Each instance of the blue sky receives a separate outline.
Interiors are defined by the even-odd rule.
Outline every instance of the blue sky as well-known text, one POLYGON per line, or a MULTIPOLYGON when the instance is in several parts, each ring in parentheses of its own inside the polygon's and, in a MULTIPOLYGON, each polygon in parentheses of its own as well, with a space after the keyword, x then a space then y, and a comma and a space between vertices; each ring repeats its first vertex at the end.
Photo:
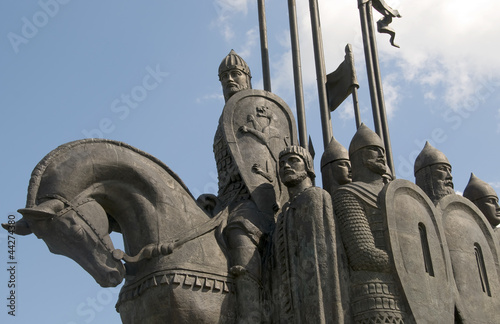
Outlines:
MULTIPOLYGON (((0 3, 1 106, 4 113, 0 121, 2 153, 0 215, 2 222, 25 205, 26 191, 31 171, 46 154, 63 143, 87 137, 103 137, 126 142, 159 158, 180 176, 195 196, 208 192, 215 193, 217 184, 212 147, 213 137, 224 102, 216 70, 223 57, 233 48, 245 59, 252 70, 254 88, 262 90, 262 82, 256 1, 237 0, 193 1, 106 1, 48 0, 19 2, 10 0, 0 3)), ((498 36, 500 27, 495 14, 500 8, 492 1, 443 0, 439 2, 402 0, 388 2, 403 15, 393 23, 401 49, 390 47, 387 35, 378 35, 379 52, 397 177, 413 181, 413 162, 427 140, 446 154, 452 165, 456 191, 462 192, 472 172, 500 191, 499 150, 500 126, 500 69, 498 36)), ((119 317, 113 308, 119 290, 100 288, 91 277, 72 260, 50 253, 44 243, 33 236, 16 238, 17 279, 17 309, 15 318, 8 316, 6 307, 0 306, 0 322, 5 323, 119 323, 119 317)), ((373 129, 356 0, 327 1, 319 1, 327 72, 333 71, 342 60, 346 43, 353 44, 356 66, 361 86, 359 90, 362 120, 373 129)), ((295 109, 286 1, 266 0, 272 90, 295 109)), ((308 130, 317 152, 315 164, 319 176, 319 160, 323 150, 307 0, 297 1, 308 130)), ((347 147, 355 131, 352 104, 348 101, 332 114, 334 136, 347 147)), ((7 235, 0 234, 1 267, 7 268, 7 235)), ((8 298, 8 274, 3 270, 0 275, 0 297, 8 298)), ((115 245, 119 245, 120 236, 115 236, 115 245)))

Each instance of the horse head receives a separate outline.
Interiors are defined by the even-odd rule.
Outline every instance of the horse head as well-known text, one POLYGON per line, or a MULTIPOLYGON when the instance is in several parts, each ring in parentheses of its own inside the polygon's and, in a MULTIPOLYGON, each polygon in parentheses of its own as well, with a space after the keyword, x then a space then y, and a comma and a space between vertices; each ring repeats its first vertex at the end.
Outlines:
POLYGON ((113 257, 114 248, 108 232, 109 224, 105 210, 94 199, 88 198, 81 200, 74 204, 61 197, 55 197, 44 201, 38 205, 31 208, 20 209, 19 211, 23 216, 14 226, 16 234, 23 235, 34 234, 45 242, 52 253, 66 256, 74 260, 90 274, 103 287, 115 287, 123 280, 125 273, 125 266, 113 257))

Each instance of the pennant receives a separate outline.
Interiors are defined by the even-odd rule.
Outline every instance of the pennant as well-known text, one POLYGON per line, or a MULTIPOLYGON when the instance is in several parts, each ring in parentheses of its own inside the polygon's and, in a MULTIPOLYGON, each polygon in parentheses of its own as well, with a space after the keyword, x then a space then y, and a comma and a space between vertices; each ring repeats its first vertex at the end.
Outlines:
POLYGON ((326 83, 329 109, 333 111, 353 92, 354 87, 359 88, 359 84, 357 80, 351 44, 347 44, 345 48, 346 55, 344 60, 335 71, 327 75, 327 81, 326 83))
POLYGON ((390 42, 392 46, 399 48, 400 46, 394 43, 395 36, 395 32, 393 28, 389 27, 389 25, 392 21, 392 18, 401 18, 400 14, 397 9, 393 9, 388 5, 386 4, 384 0, 372 0, 372 4, 373 8, 383 15, 384 17, 377 21, 377 29, 379 33, 385 33, 390 35, 390 42))

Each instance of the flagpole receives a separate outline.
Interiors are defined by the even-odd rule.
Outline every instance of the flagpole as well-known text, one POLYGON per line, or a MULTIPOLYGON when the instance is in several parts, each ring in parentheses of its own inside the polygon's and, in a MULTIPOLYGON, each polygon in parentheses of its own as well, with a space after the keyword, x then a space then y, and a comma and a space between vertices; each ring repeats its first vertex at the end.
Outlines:
POLYGON ((310 7, 310 11, 312 30, 314 52, 317 78, 318 93, 320 109, 324 148, 326 149, 333 135, 330 112, 328 106, 326 87, 326 76, 324 62, 324 57, 322 40, 321 29, 319 19, 319 12, 317 0, 309 0, 310 7))
POLYGON ((356 129, 358 129, 361 125, 360 115, 359 106, 359 102, 358 98, 357 89, 356 87, 353 87, 352 96, 354 111, 355 117, 356 129))
POLYGON ((375 128, 375 132, 383 139, 382 129, 379 112, 379 101, 377 97, 378 92, 376 91, 375 70, 373 64, 371 35, 369 31, 369 25, 367 9, 368 6, 371 6, 371 2, 368 0, 359 0, 358 2, 360 14, 361 25, 364 48, 366 66, 372 107, 373 119, 375 128))
POLYGON ((267 34, 267 30, 265 14, 265 0, 258 0, 258 8, 259 28, 260 32, 261 54, 262 62, 263 80, 264 90, 271 91, 271 87, 270 70, 268 49, 267 34))
POLYGON ((384 99, 380 68, 379 63, 377 46, 376 41, 376 37, 373 24, 373 19, 372 8, 371 3, 367 8, 370 21, 370 37, 372 40, 372 47, 371 47, 374 66, 376 87, 379 104, 379 116, 381 124, 381 128, 383 136, 382 137, 385 146, 387 163, 393 174, 395 177, 395 172, 390 137, 388 129, 388 124, 387 120, 385 103, 384 99))
POLYGON ((291 48, 293 65, 295 96, 297 114, 297 118, 299 137, 299 142, 302 147, 306 148, 308 147, 306 121, 304 101, 300 53, 299 38, 298 34, 297 19, 296 4, 295 0, 288 0, 289 19, 291 40, 291 48))
POLYGON ((359 8, 364 47, 368 78, 370 90, 374 123, 376 132, 384 142, 386 154, 387 164, 395 178, 395 171, 390 140, 384 99, 382 86, 380 69, 378 61, 378 53, 376 43, 376 38, 373 25, 372 4, 372 0, 358 0, 358 6, 359 8))

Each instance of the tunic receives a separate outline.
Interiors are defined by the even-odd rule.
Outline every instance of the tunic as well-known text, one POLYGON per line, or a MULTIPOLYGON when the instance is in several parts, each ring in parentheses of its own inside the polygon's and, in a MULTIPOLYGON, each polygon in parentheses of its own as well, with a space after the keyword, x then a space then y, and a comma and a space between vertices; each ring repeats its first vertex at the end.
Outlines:
POLYGON ((294 197, 284 205, 278 219, 272 240, 273 267, 272 274, 273 323, 341 323, 342 319, 340 303, 340 293, 338 277, 334 221, 330 195, 323 189, 316 187, 311 187, 294 197))

